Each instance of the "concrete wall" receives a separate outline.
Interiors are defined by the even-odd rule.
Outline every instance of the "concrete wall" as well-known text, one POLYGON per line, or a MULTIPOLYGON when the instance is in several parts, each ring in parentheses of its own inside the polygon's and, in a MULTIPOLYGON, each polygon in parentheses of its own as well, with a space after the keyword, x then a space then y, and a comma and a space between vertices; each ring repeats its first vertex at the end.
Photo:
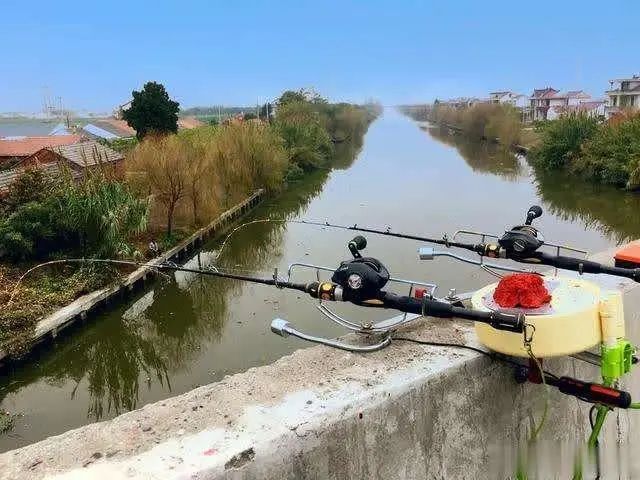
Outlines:
MULTIPOLYGON (((468 350, 417 345, 398 341, 386 350, 370 354, 353 354, 321 347, 300 350, 268 366, 257 368, 126 414, 106 422, 89 425, 0 456, 0 478, 115 479, 298 479, 302 478, 325 479, 451 479, 510 478, 514 470, 517 446, 526 447, 533 420, 538 421, 543 411, 544 389, 535 385, 518 385, 513 381, 511 368, 468 350)), ((539 442, 529 452, 538 459, 536 479, 570 478, 577 443, 588 435, 588 405, 551 391, 549 416, 539 442)), ((606 478, 640 478, 640 459, 629 454, 638 448, 638 413, 619 412, 611 417, 604 435, 606 478)), ((404 335, 422 339, 475 344, 472 327, 466 322, 423 320, 404 335)), ((640 289, 629 283, 605 278, 605 283, 626 289, 625 304, 631 338, 638 340, 640 289)), ((544 362, 548 371, 597 380, 598 368, 570 359, 544 362)), ((640 395, 640 382, 635 374, 633 385, 625 386, 640 395)))

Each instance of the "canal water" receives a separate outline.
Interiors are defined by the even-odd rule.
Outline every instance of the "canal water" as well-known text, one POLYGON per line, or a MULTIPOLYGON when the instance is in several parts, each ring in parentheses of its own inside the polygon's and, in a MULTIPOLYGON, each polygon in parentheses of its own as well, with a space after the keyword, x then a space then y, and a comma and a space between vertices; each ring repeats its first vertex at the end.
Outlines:
MULTIPOLYGON (((0 435, 0 451, 9 450, 87 423, 112 418, 118 414, 274 360, 307 344, 292 338, 282 339, 269 332, 270 320, 281 316, 307 332, 334 336, 341 333, 316 310, 314 301, 298 293, 222 279, 176 274, 163 277, 127 303, 89 320, 87 324, 38 353, 32 361, 6 372, 0 382, 0 409, 16 414, 12 430, 0 435)), ((640 237, 640 199, 622 192, 595 187, 558 175, 534 174, 524 160, 496 151, 491 145, 467 143, 437 130, 421 130, 414 122, 389 109, 370 128, 359 151, 347 144, 340 147, 334 170, 317 172, 273 199, 267 200, 244 220, 271 218, 323 220, 439 236, 463 227, 499 233, 512 224, 521 223, 530 204, 540 204, 546 212, 537 223, 547 238, 598 251, 630 238, 640 237)), ((220 240, 210 242, 190 264, 210 264, 271 275, 276 266, 282 274, 290 263, 300 261, 334 267, 349 256, 346 244, 353 237, 348 232, 295 224, 253 224, 232 237, 217 259, 220 240)), ((382 259, 394 276, 438 283, 442 291, 455 286, 459 291, 482 286, 493 279, 477 268, 447 259, 419 263, 416 253, 418 243, 369 235, 366 253, 382 259)), ((337 311, 354 319, 379 319, 390 314, 341 305, 337 311)), ((313 279, 312 272, 303 272, 297 279, 313 279)))

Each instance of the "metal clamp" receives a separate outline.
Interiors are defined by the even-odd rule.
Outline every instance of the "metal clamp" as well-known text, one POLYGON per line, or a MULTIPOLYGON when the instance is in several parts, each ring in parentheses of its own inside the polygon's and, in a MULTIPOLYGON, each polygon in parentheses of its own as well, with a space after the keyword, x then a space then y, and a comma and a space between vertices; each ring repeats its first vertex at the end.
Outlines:
POLYGON ((275 318, 271 324, 271 331, 276 334, 285 338, 290 335, 304 340, 336 348, 347 351, 365 353, 376 351, 384 348, 391 343, 391 336, 387 335, 379 342, 368 345, 355 345, 344 342, 319 337, 303 333, 293 327, 290 323, 285 320, 280 318, 275 318))

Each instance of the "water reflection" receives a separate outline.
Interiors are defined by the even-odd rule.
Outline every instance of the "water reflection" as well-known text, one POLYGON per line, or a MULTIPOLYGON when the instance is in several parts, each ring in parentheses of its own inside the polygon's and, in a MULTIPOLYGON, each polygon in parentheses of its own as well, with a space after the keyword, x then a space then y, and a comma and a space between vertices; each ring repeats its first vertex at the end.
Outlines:
POLYGON ((561 172, 535 171, 535 175, 538 194, 543 200, 547 209, 564 220, 571 221, 579 220, 584 223, 585 228, 597 230, 610 239, 615 240, 618 244, 640 238, 640 195, 619 190, 608 186, 598 185, 583 181, 569 174, 561 172))
POLYGON ((538 195, 544 203, 545 210, 565 221, 570 222, 581 221, 585 228, 598 231, 607 238, 620 243, 640 238, 640 195, 619 190, 611 187, 584 181, 566 172, 535 170, 528 168, 526 161, 487 142, 471 141, 459 135, 452 135, 444 128, 434 126, 426 129, 431 136, 444 144, 455 147, 468 165, 475 171, 493 174, 510 181, 516 181, 531 174, 534 179, 538 195))
POLYGON ((487 173, 498 175, 506 180, 514 182, 520 180, 528 173, 518 157, 509 151, 493 143, 487 142, 481 142, 470 140, 457 134, 450 134, 446 128, 435 126, 426 128, 429 134, 435 139, 444 144, 454 147, 465 161, 475 172, 487 173))
MULTIPOLYGON (((60 341, 56 348, 44 351, 27 364, 11 367, 0 384, 0 404, 7 410, 21 412, 25 405, 14 405, 11 395, 18 394, 20 399, 25 388, 37 390, 42 382, 68 392, 67 400, 83 402, 86 406, 86 417, 95 420, 109 418, 138 407, 142 386, 167 393, 172 391, 171 378, 195 363, 205 343, 220 341, 230 302, 237 298, 242 287, 242 282, 178 273, 163 276, 153 284, 152 289, 142 293, 131 303, 108 313, 94 323, 84 326, 60 341)), ((225 267, 258 272, 271 269, 280 256, 286 226, 279 223, 264 223, 247 230, 240 230, 225 250, 221 260, 225 267)), ((247 220, 269 216, 285 218, 298 215, 321 190, 329 175, 327 170, 310 175, 278 197, 265 202, 247 220)), ((187 262, 191 266, 205 267, 213 262, 220 240, 209 242, 202 252, 187 262)), ((15 435, 0 437, 0 450, 17 447, 15 435)), ((15 428, 38 436, 28 424, 21 425, 18 417, 15 428)), ((57 431, 76 426, 67 421, 57 431)), ((56 433, 56 428, 49 425, 47 434, 56 433)), ((87 423, 75 417, 76 424, 87 423)), ((51 424, 56 420, 46 419, 51 424)))

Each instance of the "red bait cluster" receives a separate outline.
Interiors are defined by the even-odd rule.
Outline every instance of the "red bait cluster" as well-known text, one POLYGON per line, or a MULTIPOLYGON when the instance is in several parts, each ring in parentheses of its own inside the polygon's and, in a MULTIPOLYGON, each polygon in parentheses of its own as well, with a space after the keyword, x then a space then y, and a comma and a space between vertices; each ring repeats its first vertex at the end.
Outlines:
POLYGON ((539 275, 525 273, 521 274, 514 274, 503 277, 499 283, 493 294, 493 298, 500 307, 507 308, 521 307, 526 308, 537 308, 551 301, 551 296, 545 286, 542 279, 539 275))

